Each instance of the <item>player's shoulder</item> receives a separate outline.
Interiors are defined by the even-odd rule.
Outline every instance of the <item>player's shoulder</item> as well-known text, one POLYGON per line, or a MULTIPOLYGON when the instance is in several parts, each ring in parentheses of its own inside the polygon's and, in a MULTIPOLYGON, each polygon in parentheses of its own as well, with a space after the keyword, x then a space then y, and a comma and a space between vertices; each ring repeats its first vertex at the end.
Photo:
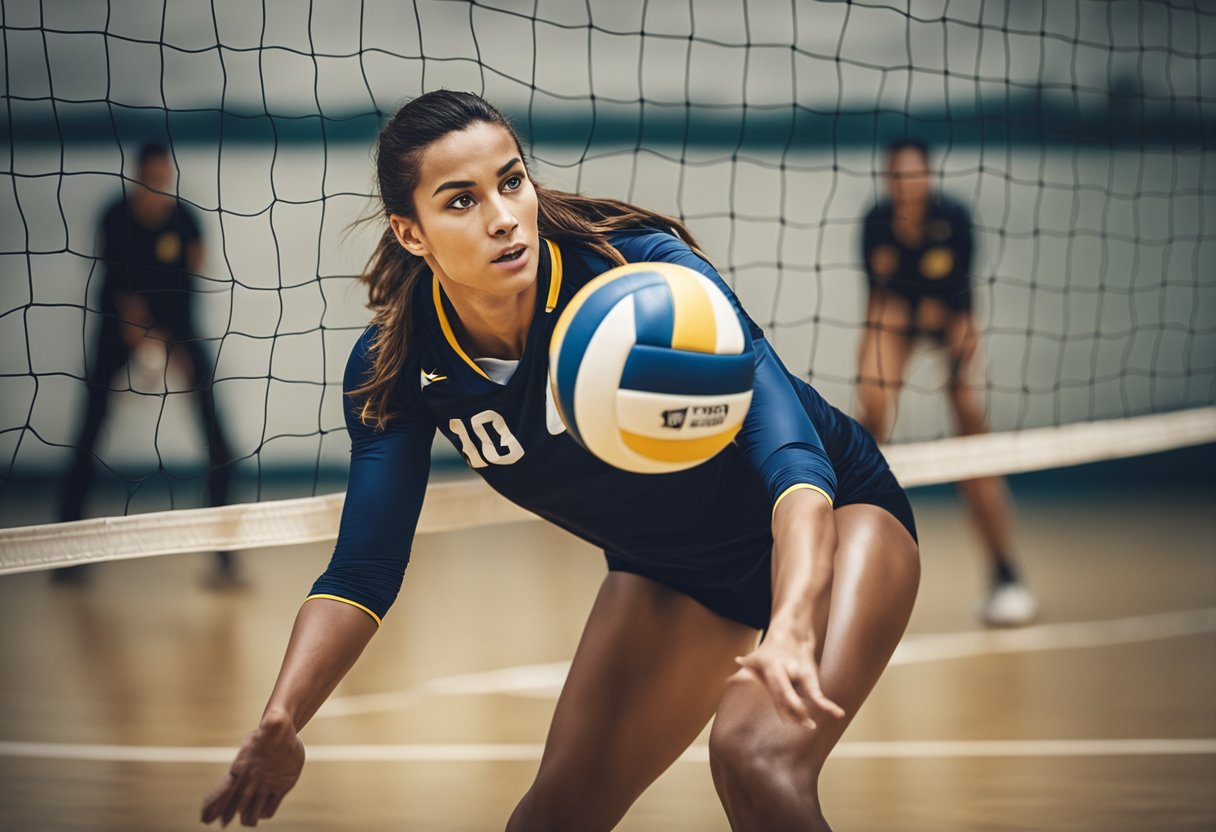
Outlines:
POLYGON ((102 222, 107 225, 125 221, 128 214, 128 202, 124 196, 117 196, 107 203, 102 214, 102 222))
POLYGON ((198 211, 191 205, 182 200, 178 199, 175 206, 174 217, 181 230, 189 236, 198 236, 200 225, 198 211))
POLYGON ((370 372, 374 363, 374 356, 375 342, 378 332, 378 326, 373 323, 366 327, 352 346, 347 359, 344 378, 344 387, 348 391, 362 385, 370 372))
MULTIPOLYGON (((371 322, 362 332, 352 346, 348 356, 347 365, 348 373, 352 371, 363 373, 369 371, 376 359, 377 351, 383 347, 379 342, 381 329, 379 324, 371 322)), ((411 328, 404 358, 404 363, 416 362, 416 354, 418 350, 418 344, 423 337, 423 333, 419 331, 416 324, 411 328)))
MULTIPOLYGON (((347 391, 361 386, 369 379, 375 364, 377 352, 383 345, 379 343, 380 327, 374 322, 366 327, 351 347, 347 360, 344 378, 344 386, 347 391)), ((408 366, 413 359, 414 348, 407 346, 403 364, 408 366)), ((411 340, 416 339, 416 333, 411 333, 411 340)))
POLYGON ((963 202, 945 193, 938 193, 933 204, 935 214, 939 217, 958 222, 970 222, 970 210, 963 202))
POLYGON ((867 211, 863 221, 867 224, 874 224, 889 223, 893 213, 893 209, 892 204, 889 198, 883 197, 876 200, 867 211))
POLYGON ((626 262, 660 262, 679 258, 693 252, 690 246, 675 233, 674 229, 666 229, 649 226, 640 226, 611 232, 607 237, 608 242, 621 253, 626 262))
MULTIPOLYGON (((374 322, 366 327, 351 347, 347 360, 343 380, 343 398, 347 403, 347 425, 353 430, 362 431, 363 427, 356 414, 360 407, 361 400, 359 396, 351 397, 351 393, 369 382, 373 376, 377 354, 382 345, 379 341, 380 327, 374 322)), ((415 355, 416 350, 408 345, 405 356, 397 375, 393 390, 393 410, 401 412, 413 412, 415 402, 410 394, 417 387, 408 383, 409 379, 417 379, 418 360, 415 355)), ((416 334, 412 334, 411 338, 417 338, 416 334)))

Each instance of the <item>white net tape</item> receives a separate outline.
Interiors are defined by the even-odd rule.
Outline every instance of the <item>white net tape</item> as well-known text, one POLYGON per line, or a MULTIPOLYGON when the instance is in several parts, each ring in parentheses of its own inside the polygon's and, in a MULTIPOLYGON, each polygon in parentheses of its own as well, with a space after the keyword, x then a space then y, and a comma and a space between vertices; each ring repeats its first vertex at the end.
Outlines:
MULTIPOLYGON (((209 508, 169 511, 0 530, 0 575, 82 563, 201 551, 243 549, 321 542, 335 539, 345 494, 339 493, 324 496, 209 508)), ((969 478, 1041 470, 1141 455, 1216 441, 1216 406, 1170 413, 895 445, 884 450, 900 482, 909 487, 958 481, 969 478)), ((507 501, 478 478, 466 477, 429 486, 418 529, 419 535, 487 525, 540 519, 507 501)))

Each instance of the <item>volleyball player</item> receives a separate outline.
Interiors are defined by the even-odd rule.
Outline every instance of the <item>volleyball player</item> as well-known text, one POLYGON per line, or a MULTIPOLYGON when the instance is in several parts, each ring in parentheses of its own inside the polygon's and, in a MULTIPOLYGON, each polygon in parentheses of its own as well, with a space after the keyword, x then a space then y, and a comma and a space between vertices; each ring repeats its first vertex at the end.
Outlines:
MULTIPOLYGON (((198 404, 210 457, 208 488, 211 505, 226 504, 232 457, 217 414, 212 387, 212 368, 194 328, 191 279, 204 261, 204 248, 198 224, 190 208, 168 193, 174 171, 169 153, 163 145, 147 144, 138 153, 136 185, 110 206, 103 217, 99 234, 104 271, 100 302, 100 323, 92 350, 85 355, 88 396, 84 421, 74 445, 75 456, 61 495, 59 521, 79 520, 94 476, 94 447, 107 412, 112 378, 129 362, 163 376, 167 364, 173 363, 188 377, 198 404)), ((231 552, 219 552, 210 583, 221 586, 240 584, 231 552)), ((77 581, 85 575, 83 565, 52 572, 57 581, 77 581)))
POLYGON ((489 484, 510 499, 604 549, 609 567, 558 701, 537 777, 506 824, 509 831, 612 829, 642 791, 678 757, 716 713, 710 744, 712 779, 736 829, 828 829, 819 804, 818 777, 826 758, 887 664, 910 615, 920 572, 910 505, 868 433, 787 371, 680 222, 627 204, 550 190, 531 180, 518 139, 501 113, 473 94, 442 91, 421 96, 400 109, 380 134, 376 168, 388 226, 365 272, 375 319, 351 352, 345 379, 353 461, 335 554, 297 616, 282 670, 257 728, 247 737, 223 782, 204 800, 202 819, 251 823, 272 816, 299 775, 305 756, 298 734, 356 660, 398 594, 425 490, 432 437, 437 427, 489 484), (575 444, 557 417, 548 392, 547 345, 560 312, 592 277, 626 261, 679 263, 698 270, 726 292, 750 330, 756 359, 754 401, 736 442, 703 466, 670 475, 638 475, 610 467, 575 444))
MULTIPOLYGON (((941 353, 947 367, 946 393, 957 431, 967 436, 988 431, 974 380, 979 365, 977 328, 973 311, 971 281, 973 242, 971 219, 965 207, 930 189, 929 148, 918 141, 904 139, 887 148, 885 175, 889 198, 878 202, 864 220, 862 254, 869 285, 866 323, 860 346, 858 392, 861 422, 880 442, 888 438, 906 365, 916 341, 923 339, 941 353)), ((1001 478, 985 477, 958 483, 987 549, 991 571, 990 588, 976 609, 980 618, 987 624, 1013 626, 1029 623, 1037 613, 1036 600, 1020 580, 1012 555, 1009 496, 1001 478)))

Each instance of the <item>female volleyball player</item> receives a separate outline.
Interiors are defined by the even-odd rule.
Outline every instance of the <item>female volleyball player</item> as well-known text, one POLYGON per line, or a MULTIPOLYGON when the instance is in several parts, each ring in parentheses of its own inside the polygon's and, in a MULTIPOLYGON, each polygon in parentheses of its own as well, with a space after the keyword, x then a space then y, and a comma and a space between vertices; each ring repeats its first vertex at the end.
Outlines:
POLYGON ((272 816, 300 774, 305 755, 298 734, 357 659, 399 591, 427 481, 431 440, 437 427, 498 492, 604 549, 609 567, 560 696, 537 777, 506 825, 509 830, 592 830, 613 828, 644 789, 675 760, 716 713, 710 748, 713 778, 729 819, 736 829, 826 829, 816 784, 824 761, 883 670, 907 623, 920 577, 910 505, 868 434, 785 369, 749 318, 756 361, 754 402, 736 442, 706 464, 675 474, 637 475, 604 465, 570 439, 547 398, 547 348, 558 314, 593 276, 625 261, 679 263, 698 269, 737 302, 679 222, 624 203, 547 190, 530 179, 518 139, 502 115, 476 95, 443 91, 424 95, 401 108, 380 134, 377 167, 388 227, 365 272, 375 319, 352 353, 345 378, 352 457, 349 485, 334 557, 297 616, 282 669, 258 728, 245 740, 224 782, 204 801, 202 819, 253 823, 272 816))
MULTIPOLYGON (((988 431, 973 379, 977 366, 977 328, 972 308, 971 275, 973 247, 971 221, 966 208, 930 190, 929 148, 916 140, 900 140, 887 148, 886 180, 890 198, 875 205, 864 221, 862 254, 869 285, 866 325, 860 347, 858 395, 861 421, 880 442, 887 438, 907 362, 915 342, 922 337, 945 352, 948 373, 946 392, 957 430, 966 436, 988 431)), ((1030 623, 1038 609, 1034 598, 1020 581, 1012 558, 1009 499, 1002 479, 986 477, 958 483, 988 551, 992 574, 989 590, 976 611, 987 624, 1009 626, 1030 623)))

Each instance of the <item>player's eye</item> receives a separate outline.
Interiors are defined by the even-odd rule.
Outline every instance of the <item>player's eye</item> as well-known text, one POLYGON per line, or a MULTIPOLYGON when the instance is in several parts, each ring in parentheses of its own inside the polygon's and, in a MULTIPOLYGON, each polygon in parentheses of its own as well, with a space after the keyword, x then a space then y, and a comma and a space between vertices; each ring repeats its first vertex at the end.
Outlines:
POLYGON ((522 187, 522 177, 518 175, 512 175, 505 180, 503 184, 503 188, 508 191, 512 191, 517 190, 522 187))
POLYGON ((458 196, 448 203, 448 207, 453 209, 462 210, 471 207, 474 203, 472 196, 466 193, 458 196))

